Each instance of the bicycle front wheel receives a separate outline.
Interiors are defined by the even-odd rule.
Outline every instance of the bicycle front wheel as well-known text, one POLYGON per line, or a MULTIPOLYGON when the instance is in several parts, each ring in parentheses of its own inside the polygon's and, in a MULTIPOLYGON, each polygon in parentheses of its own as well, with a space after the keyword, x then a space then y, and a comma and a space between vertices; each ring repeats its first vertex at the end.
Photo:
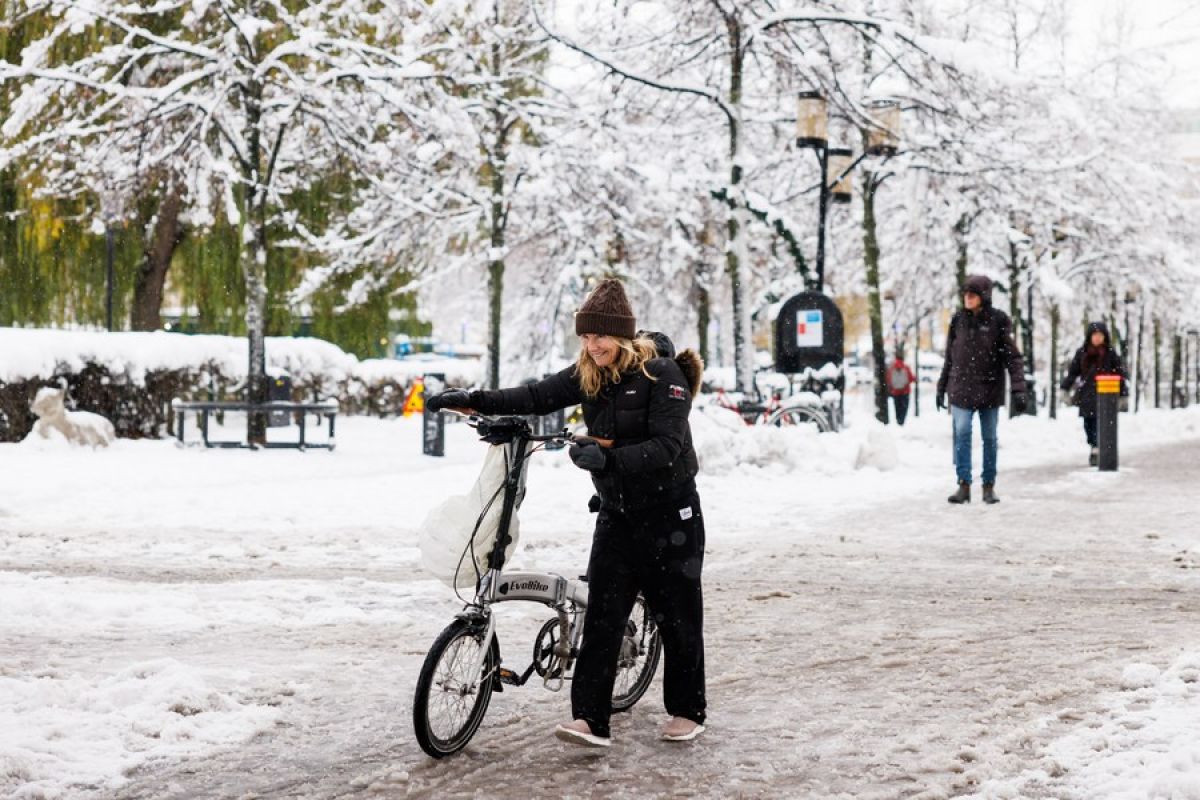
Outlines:
POLYGON ((627 711, 644 695, 652 680, 660 658, 662 647, 660 634, 654 619, 644 599, 639 595, 626 626, 619 655, 611 709, 615 712, 627 711))
POLYGON ((467 745, 479 727, 489 705, 499 661, 498 644, 493 636, 490 646, 484 643, 486 628, 456 618, 435 640, 423 663, 416 687, 413 706, 413 721, 416 738, 423 751, 435 758, 441 758, 457 752, 467 745), (480 662, 480 650, 487 645, 488 651, 479 670, 474 670, 480 662))

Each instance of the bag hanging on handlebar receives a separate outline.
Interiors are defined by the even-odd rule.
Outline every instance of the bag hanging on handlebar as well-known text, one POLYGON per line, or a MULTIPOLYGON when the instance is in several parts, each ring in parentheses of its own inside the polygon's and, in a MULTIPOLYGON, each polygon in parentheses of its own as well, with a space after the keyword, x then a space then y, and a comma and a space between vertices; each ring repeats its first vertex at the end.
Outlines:
MULTIPOLYGON (((508 471, 507 446, 494 445, 488 448, 480 474, 471 490, 467 494, 450 497, 432 509, 419 530, 419 541, 423 565, 427 571, 452 588, 474 588, 478 576, 486 572, 488 558, 497 536, 503 505, 503 487, 508 471)), ((506 562, 515 549, 520 531, 515 507, 510 527, 511 541, 505 551, 506 562)), ((517 506, 522 498, 523 491, 519 491, 517 506)))

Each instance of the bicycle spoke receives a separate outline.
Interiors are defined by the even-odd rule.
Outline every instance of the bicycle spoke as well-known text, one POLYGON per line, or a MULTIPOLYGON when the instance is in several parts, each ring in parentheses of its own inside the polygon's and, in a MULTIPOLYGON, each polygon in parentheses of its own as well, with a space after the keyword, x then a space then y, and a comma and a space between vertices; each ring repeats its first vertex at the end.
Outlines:
POLYGON ((435 691, 430 696, 429 722, 433 733, 440 739, 447 739, 460 730, 471 713, 478 698, 479 680, 475 681, 475 687, 468 690, 474 676, 469 673, 478 656, 481 642, 463 637, 453 642, 439 666, 434 682, 435 691))

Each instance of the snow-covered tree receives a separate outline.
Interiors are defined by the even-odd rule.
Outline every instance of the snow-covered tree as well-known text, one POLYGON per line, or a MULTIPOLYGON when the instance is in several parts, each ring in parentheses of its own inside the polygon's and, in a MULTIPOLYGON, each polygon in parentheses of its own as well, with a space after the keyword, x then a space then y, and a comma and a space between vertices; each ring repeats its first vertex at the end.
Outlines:
MULTIPOLYGON (((24 49, 20 63, 0 66, 0 79, 22 83, 4 128, 7 158, 36 158, 63 192, 100 178, 106 190, 133 204, 145 183, 139 176, 159 176, 160 218, 174 200, 191 223, 204 226, 220 214, 241 229, 241 266, 247 298, 251 400, 265 400, 263 328, 267 297, 265 273, 269 225, 276 215, 286 213, 286 197, 331 172, 380 162, 380 147, 394 155, 419 143, 425 108, 414 103, 409 84, 430 78, 434 70, 420 25, 424 4, 415 0, 291 2, 254 0, 236 3, 187 0, 146 6, 113 0, 50 0, 40 6, 56 21, 44 36, 24 49), (59 53, 55 48, 63 40, 80 36, 96 46, 59 53)), ((262 419, 251 426, 251 440, 262 439, 262 419)))

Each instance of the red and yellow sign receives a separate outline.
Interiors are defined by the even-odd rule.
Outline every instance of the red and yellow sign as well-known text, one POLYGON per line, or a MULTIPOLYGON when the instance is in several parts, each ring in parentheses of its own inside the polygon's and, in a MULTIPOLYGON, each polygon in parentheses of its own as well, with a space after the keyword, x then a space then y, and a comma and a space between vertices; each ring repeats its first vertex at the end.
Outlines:
POLYGON ((1113 374, 1099 374, 1095 377, 1097 394, 1119 394, 1121 385, 1121 376, 1113 374))

